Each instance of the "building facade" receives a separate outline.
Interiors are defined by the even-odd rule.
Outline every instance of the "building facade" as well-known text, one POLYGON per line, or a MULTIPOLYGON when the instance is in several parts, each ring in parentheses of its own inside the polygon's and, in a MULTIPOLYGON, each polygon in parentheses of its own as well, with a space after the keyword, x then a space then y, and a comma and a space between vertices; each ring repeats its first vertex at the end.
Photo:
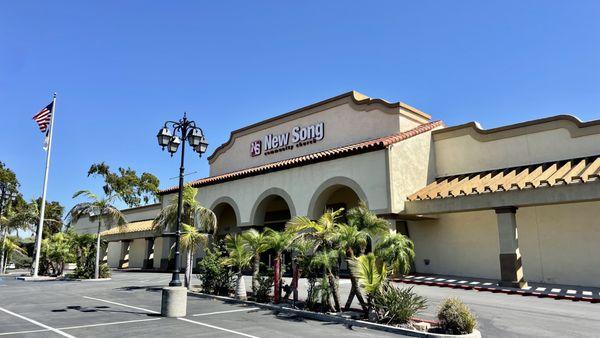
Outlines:
MULTIPOLYGON (((316 218, 328 208, 350 208, 363 201, 376 213, 390 222, 390 230, 403 233, 414 241, 416 254, 414 265, 415 272, 496 279, 507 285, 522 285, 527 281, 594 286, 600 286, 600 250, 596 244, 600 239, 600 120, 584 123, 571 116, 557 116, 486 130, 474 123, 448 127, 417 109, 400 102, 393 103, 351 92, 233 131, 228 141, 216 149, 209 158, 210 176, 190 183, 199 189, 198 202, 216 212, 220 234, 242 231, 250 227, 283 229, 290 218, 300 215, 316 218)), ((109 229, 103 234, 111 243, 108 252, 109 265, 123 267, 125 254, 130 256, 128 267, 167 269, 171 238, 153 238, 144 224, 130 220, 131 224, 120 230, 109 229)), ((161 191, 163 206, 176 198, 177 186, 161 191)))

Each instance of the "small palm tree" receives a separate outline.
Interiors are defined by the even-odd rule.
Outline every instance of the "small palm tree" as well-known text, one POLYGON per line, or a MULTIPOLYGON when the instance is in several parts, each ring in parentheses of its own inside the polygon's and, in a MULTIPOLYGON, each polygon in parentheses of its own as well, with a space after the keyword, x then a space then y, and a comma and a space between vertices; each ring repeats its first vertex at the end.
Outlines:
POLYGON ((302 266, 310 267, 310 261, 309 256, 314 253, 315 241, 304 237, 301 235, 299 235, 293 244, 291 248, 292 256, 293 275, 292 280, 291 287, 293 291, 293 297, 294 305, 298 300, 298 288, 299 278, 302 273, 302 266))
POLYGON ((11 259, 14 253, 23 256, 27 256, 27 251, 20 247, 16 239, 6 236, 1 239, 2 244, 3 256, 2 269, 0 270, 0 274, 4 274, 7 266, 11 259))
POLYGON ((367 313, 370 320, 375 320, 377 315, 374 313, 373 304, 373 300, 376 294, 380 291, 382 286, 387 279, 388 273, 386 264, 377 260, 375 255, 372 253, 359 256, 350 262, 351 273, 358 279, 360 287, 362 288, 367 296, 367 313))
MULTIPOLYGON (((335 235, 335 240, 339 246, 340 251, 343 252, 347 262, 352 261, 355 257, 355 251, 363 252, 371 236, 366 231, 360 230, 355 226, 344 224, 337 224, 337 231, 335 235)), ((351 290, 344 308, 347 311, 351 306, 351 305, 355 295, 364 311, 367 311, 366 304, 358 286, 358 280, 350 273, 351 290)))
POLYGON ((405 274, 409 272, 414 258, 414 244, 408 237, 398 233, 387 233, 376 246, 375 251, 376 256, 383 260, 392 269, 392 273, 405 274))
POLYGON ((258 288, 258 278, 260 266, 260 254, 268 250, 269 247, 266 236, 264 232, 260 232, 255 229, 251 229, 242 233, 241 235, 245 242, 248 249, 253 255, 254 259, 252 269, 252 287, 253 295, 255 295, 258 288))
POLYGON ((306 235, 316 240, 316 245, 315 250, 321 247, 331 248, 332 240, 335 235, 336 227, 344 209, 342 208, 334 211, 330 210, 326 212, 316 221, 310 220, 309 218, 302 216, 298 216, 291 220, 287 224, 287 230, 296 233, 306 235))
MULTIPOLYGON (((358 206, 353 208, 348 211, 346 216, 348 220, 348 224, 354 226, 359 230, 364 231, 368 233, 373 237, 379 234, 384 234, 388 232, 390 225, 388 221, 384 219, 379 217, 369 209, 363 201, 361 201, 358 206)), ((360 253, 364 253, 364 250, 360 253)))
POLYGON ((281 295, 281 257, 284 252, 290 249, 296 239, 297 239, 298 235, 291 231, 284 231, 280 232, 266 227, 265 231, 269 248, 275 251, 274 268, 274 303, 278 305, 281 295))
MULTIPOLYGON (((206 245, 210 237, 216 233, 217 229, 217 219, 215 214, 209 209, 202 206, 197 200, 198 189, 186 185, 183 190, 182 207, 182 233, 180 240, 182 247, 186 252, 185 286, 189 288, 191 283, 192 269, 192 260, 196 249, 201 245, 206 245)), ((166 230, 175 228, 177 220, 178 201, 174 198, 171 203, 161 210, 160 214, 154 219, 152 226, 154 231, 158 233, 162 233, 166 230)))
MULTIPOLYGON (((324 280, 328 281, 329 286, 334 302, 334 308, 336 312, 341 312, 338 291, 337 286, 336 279, 332 271, 334 267, 338 261, 338 252, 334 250, 323 250, 315 254, 312 259, 311 262, 312 267, 322 269, 323 279, 324 280)), ((322 305, 328 304, 328 299, 322 301, 322 305)))
POLYGON ((76 204, 69 212, 67 216, 69 223, 75 222, 82 217, 86 216, 90 217, 97 216, 98 224, 96 236, 96 243, 95 264, 94 279, 99 279, 100 248, 100 233, 103 225, 108 226, 115 224, 118 226, 122 226, 126 224, 125 216, 112 204, 117 199, 117 195, 109 195, 102 198, 93 193, 88 190, 82 190, 73 195, 74 199, 84 195, 89 201, 76 204))
POLYGON ((228 234, 225 239, 226 249, 228 253, 228 256, 224 258, 223 263, 224 264, 237 270, 236 272, 237 276, 236 285, 236 299, 246 300, 247 298, 245 283, 243 277, 243 270, 249 266, 254 254, 250 251, 249 251, 245 242, 242 236, 237 234, 228 234))

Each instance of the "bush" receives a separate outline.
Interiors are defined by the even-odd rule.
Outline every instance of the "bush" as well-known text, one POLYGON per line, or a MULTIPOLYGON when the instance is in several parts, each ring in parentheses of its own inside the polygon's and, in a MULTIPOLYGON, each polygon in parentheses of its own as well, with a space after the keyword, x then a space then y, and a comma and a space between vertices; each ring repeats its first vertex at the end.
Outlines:
POLYGON ((31 268, 33 259, 31 257, 17 254, 18 255, 13 255, 12 259, 11 259, 17 269, 31 268))
POLYGON ((427 302, 426 298, 413 292, 413 287, 403 288, 398 288, 386 282, 382 287, 381 291, 376 294, 373 300, 374 308, 378 315, 379 321, 388 324, 403 324, 408 323, 415 314, 427 308, 427 302))
POLYGON ((463 302, 456 298, 449 298, 444 301, 440 307, 437 317, 438 317, 440 327, 446 334, 465 334, 472 333, 477 324, 475 316, 471 312, 470 310, 463 302))
POLYGON ((214 250, 209 249, 205 249, 205 256, 198 263, 198 272, 197 276, 201 283, 201 288, 203 292, 218 295, 228 296, 234 289, 236 281, 235 274, 227 267, 222 264, 223 251, 216 246, 214 250))
POLYGON ((258 302, 268 303, 272 289, 274 284, 274 280, 272 270, 268 273, 259 275, 257 280, 258 282, 258 287, 254 296, 255 300, 258 302))

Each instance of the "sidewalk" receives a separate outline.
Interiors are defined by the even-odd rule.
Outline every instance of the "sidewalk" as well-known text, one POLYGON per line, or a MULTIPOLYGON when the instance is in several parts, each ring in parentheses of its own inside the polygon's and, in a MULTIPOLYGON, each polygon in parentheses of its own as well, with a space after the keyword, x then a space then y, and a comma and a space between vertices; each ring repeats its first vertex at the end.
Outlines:
POLYGON ((528 282, 528 286, 523 288, 503 287, 498 285, 498 281, 486 279, 436 275, 407 275, 400 279, 394 279, 394 281, 409 284, 429 285, 432 286, 478 290, 498 293, 515 294, 530 296, 544 297, 577 301, 586 301, 594 303, 600 302, 600 288, 567 285, 551 284, 528 282))

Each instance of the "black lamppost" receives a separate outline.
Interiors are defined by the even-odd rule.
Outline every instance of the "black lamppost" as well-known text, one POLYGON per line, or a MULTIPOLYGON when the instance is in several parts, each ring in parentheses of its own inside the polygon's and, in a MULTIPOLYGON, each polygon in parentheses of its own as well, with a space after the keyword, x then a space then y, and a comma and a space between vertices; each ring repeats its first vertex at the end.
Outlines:
POLYGON ((208 144, 204 138, 204 134, 201 128, 197 127, 195 122, 188 120, 185 112, 183 118, 178 121, 167 121, 157 134, 158 142, 162 149, 166 147, 171 156, 176 153, 180 144, 182 144, 179 178, 178 203, 175 235, 176 239, 174 260, 175 258, 175 266, 169 286, 182 286, 179 276, 180 272, 180 250, 181 218, 183 203, 184 167, 185 145, 186 139, 194 150, 201 155, 206 151, 208 144), (170 125, 172 132, 168 129, 170 125))

